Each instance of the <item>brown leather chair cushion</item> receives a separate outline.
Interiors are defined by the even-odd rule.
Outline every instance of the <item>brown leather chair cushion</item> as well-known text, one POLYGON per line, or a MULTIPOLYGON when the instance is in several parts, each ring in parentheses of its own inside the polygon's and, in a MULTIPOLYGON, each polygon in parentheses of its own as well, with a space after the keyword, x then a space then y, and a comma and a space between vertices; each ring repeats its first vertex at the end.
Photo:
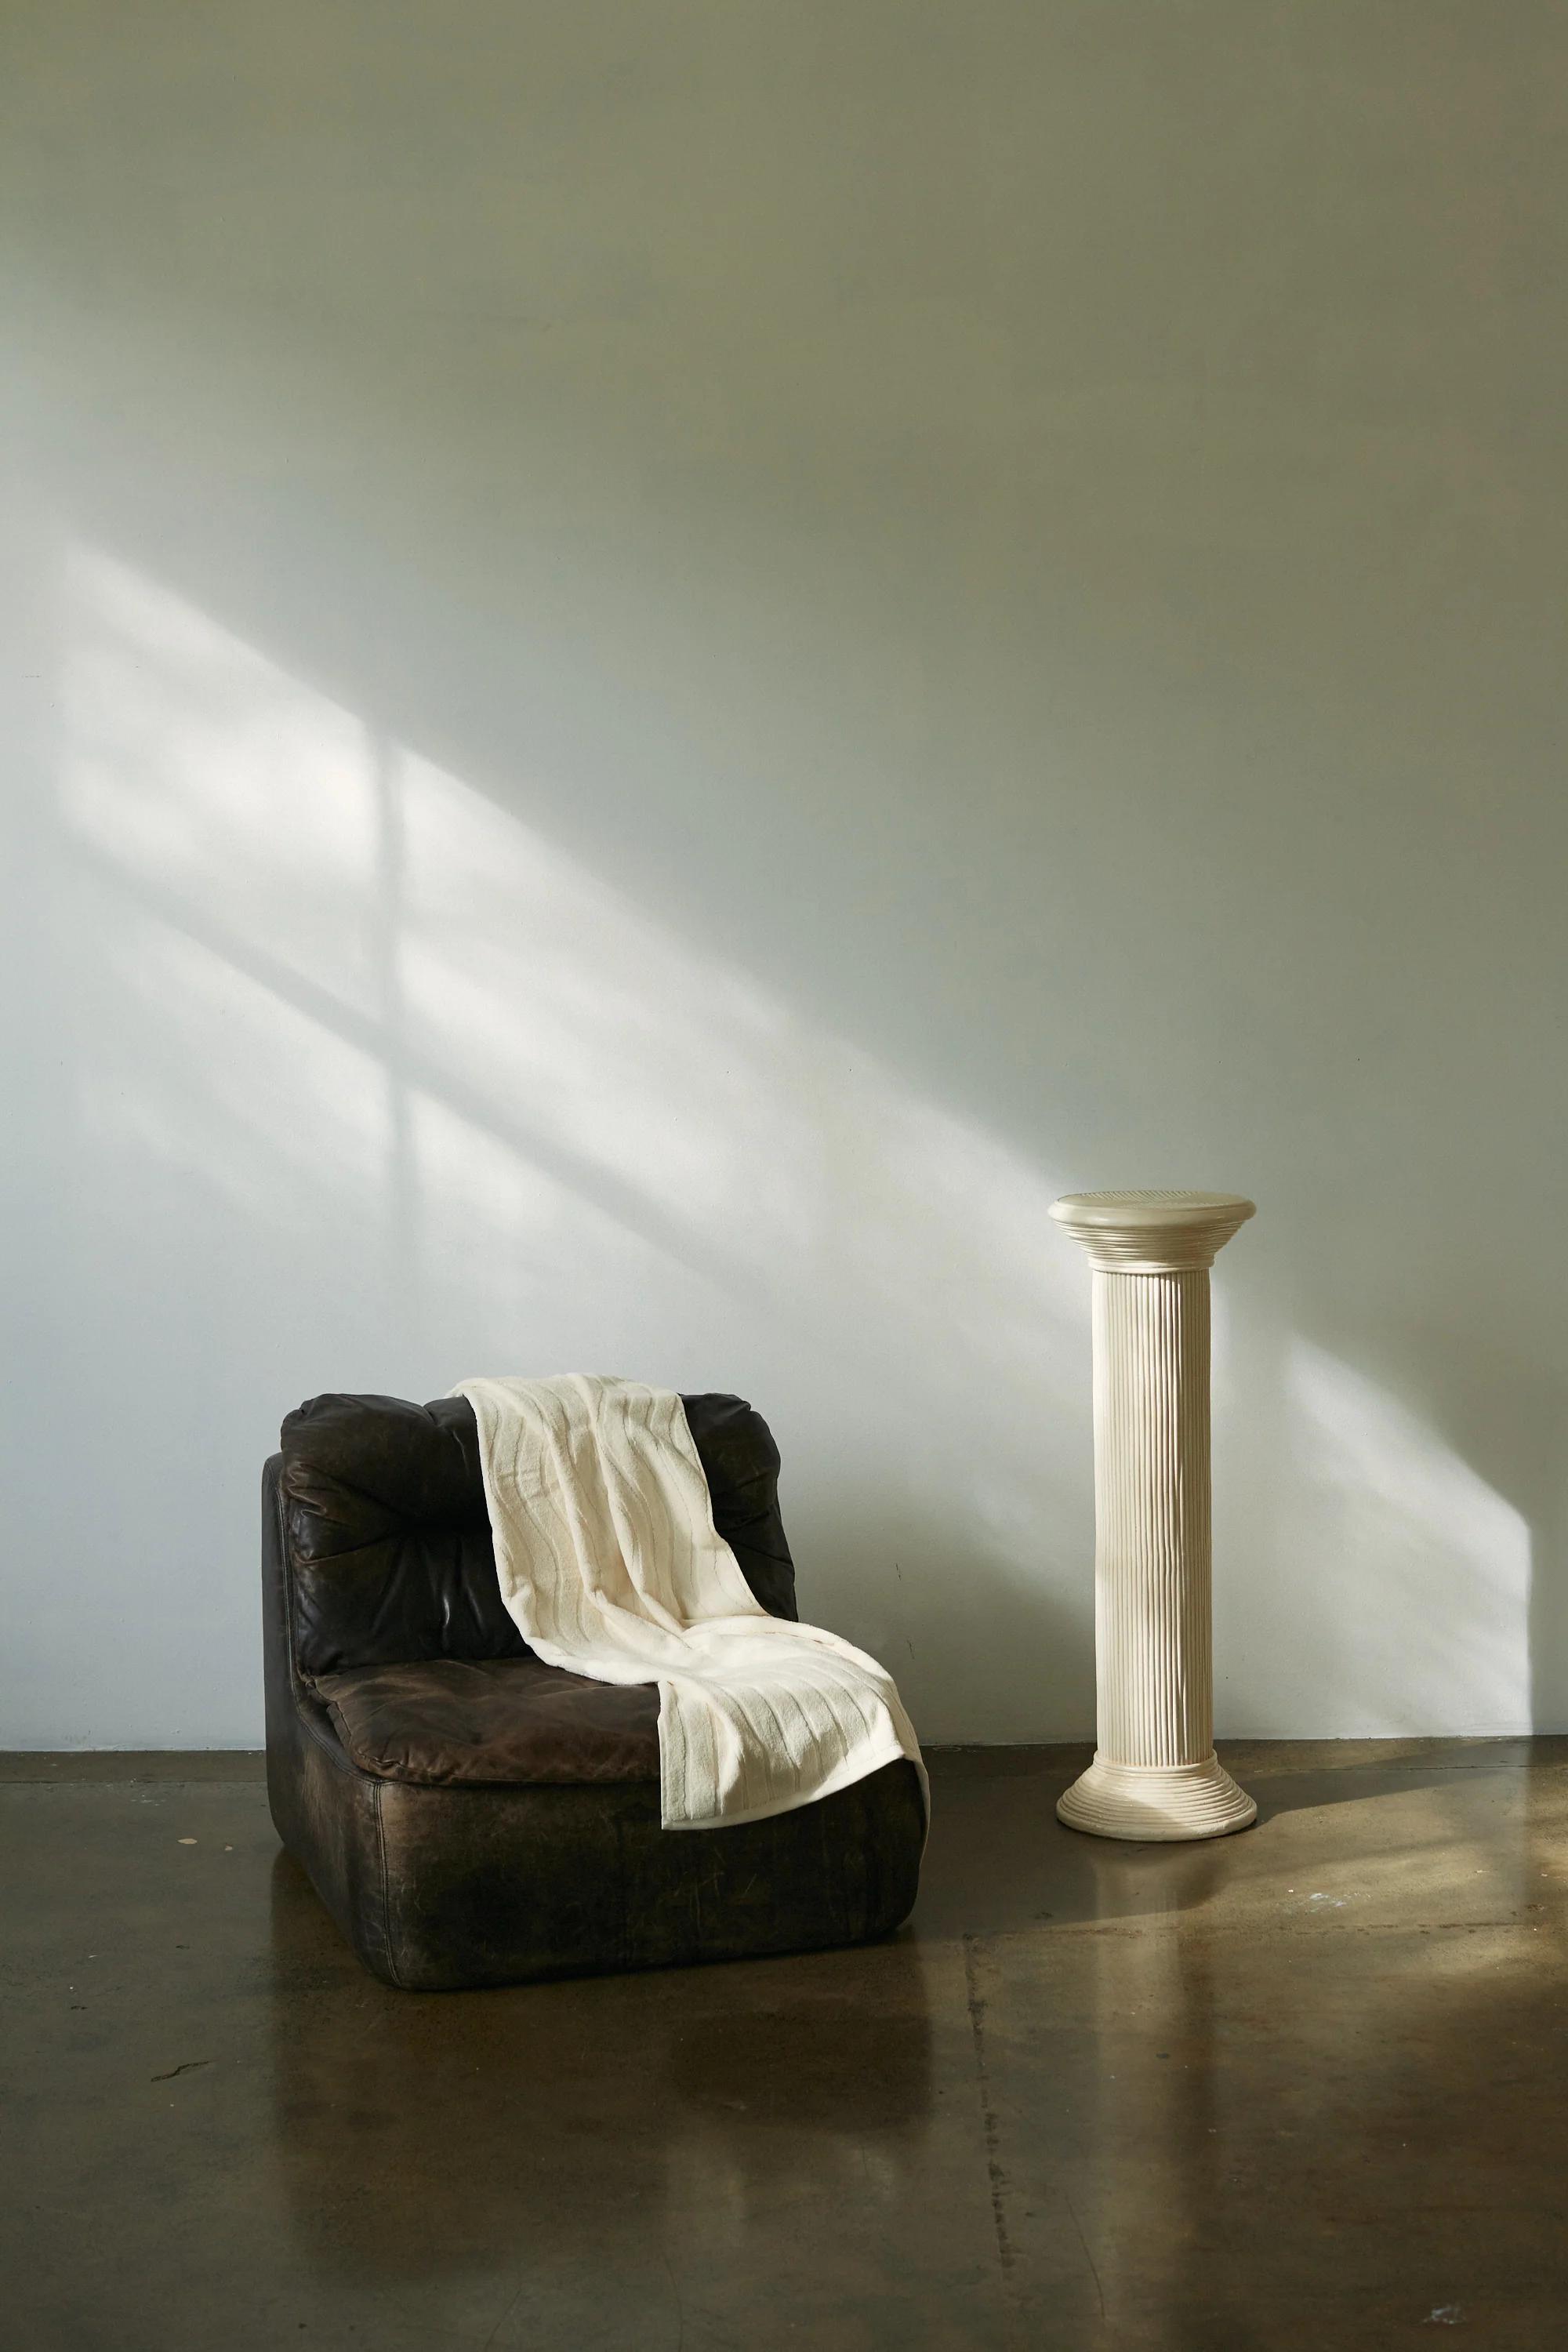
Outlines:
MULTIPOLYGON (((914 1903, 926 1822, 915 1768, 902 1759, 830 1797, 784 1814, 688 1836, 662 1830, 657 1765, 657 1690, 584 1684, 526 1658, 426 1653, 412 1666, 378 1645, 400 1624, 360 1556, 367 1622, 357 1637, 344 1610, 328 1612, 321 1630, 349 1634, 359 1655, 306 1660, 297 1639, 299 1585, 317 1572, 290 1556, 300 1499, 285 1459, 274 1457, 264 1473, 263 1555, 268 1799, 279 1834, 368 1968, 386 1983, 418 1992, 534 1981, 591 1970, 677 1965, 855 1943, 892 1931, 914 1903), (563 1709, 612 1710, 587 1749, 598 1779, 587 1781, 584 1744, 557 1738, 563 1709), (520 1711, 513 1695, 531 1673, 535 1704, 520 1711), (542 1760, 573 1779, 529 1782, 542 1760), (637 1778, 613 1779, 640 1755, 637 1778)), ((793 1616, 792 1575, 772 1488, 777 1461, 763 1423, 737 1399, 688 1399, 688 1415, 714 1496, 715 1516, 763 1604, 793 1616)))
POLYGON ((444 1658, 355 1669, 315 1677, 315 1685, 355 1766, 379 1780, 425 1784, 588 1784, 658 1780, 658 1686, 619 1686, 595 1682, 550 1666, 531 1655, 476 1661, 444 1658))
MULTIPOLYGON (((280 1433, 289 1563, 289 1613, 296 1665, 307 1678, 437 1657, 478 1662, 527 1655, 525 1642, 500 1599, 472 1409, 464 1398, 445 1398, 422 1405, 385 1396, 327 1393, 289 1413, 280 1433)), ((708 1482, 717 1531, 730 1545, 755 1599, 775 1617, 795 1618, 794 1571, 777 1506, 778 1453, 765 1422, 745 1401, 721 1392, 683 1398, 689 1426, 708 1482)))

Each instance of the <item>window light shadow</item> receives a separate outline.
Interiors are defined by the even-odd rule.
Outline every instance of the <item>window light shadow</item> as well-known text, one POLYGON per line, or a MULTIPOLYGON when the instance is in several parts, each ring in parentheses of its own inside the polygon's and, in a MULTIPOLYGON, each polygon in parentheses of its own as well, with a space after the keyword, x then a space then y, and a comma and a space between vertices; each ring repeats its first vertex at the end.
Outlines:
MULTIPOLYGON (((44 891, 67 985, 55 1146, 74 1231, 58 1369, 104 1411, 155 1327, 159 1373, 187 1399, 191 1507, 247 1558, 252 1457, 296 1395, 329 1384, 427 1391, 478 1367, 635 1369, 679 1387, 728 1383, 752 1392, 778 1429, 807 1606, 893 1665, 928 1739, 1079 1736, 1092 1720, 1088 1287, 1046 1214, 1061 1181, 927 1097, 427 756, 323 693, 120 557, 78 543, 59 579, 58 830, 44 891)), ((1222 1278, 1215 1331, 1219 1418, 1243 1400, 1267 1507, 1237 1513, 1220 1465, 1220 1734, 1396 1734, 1458 1720, 1484 1732, 1528 1722, 1530 1539, 1525 1521, 1434 1433, 1362 1372, 1272 1327, 1263 1368, 1234 1347, 1222 1278)), ((73 1500, 73 1541, 126 1555, 126 1576, 168 1571, 152 1457, 142 1495, 89 1488, 73 1500)), ((192 1643, 216 1639, 236 1601, 193 1560, 192 1643)), ((232 1702, 214 1687, 220 1728, 195 1712, 182 1738, 232 1737, 232 1702)), ((67 1639, 64 1602, 28 1639, 67 1639)))
POLYGON ((366 1324, 391 1314, 420 1391, 484 1365, 544 1370, 584 1360, 690 1385, 749 1385, 779 1427, 787 1466, 801 1430, 821 1471, 815 1508, 791 1514, 819 1606, 852 1638, 889 1650, 931 1737, 954 1731, 994 1675, 997 1613, 1021 1648, 994 1713, 998 1737, 1027 1737, 1038 1726, 1042 1678, 1058 1724, 1081 1718, 1088 1700, 1087 1298, 1045 1213, 1058 1185, 704 951, 452 774, 304 685, 161 585, 107 554, 79 547, 68 562, 60 812, 69 847, 71 929, 83 940, 71 1075, 78 1149, 113 1165, 126 1221, 183 1204, 153 1244, 174 1260, 201 1229, 232 1250, 238 1324, 281 1261, 317 1293, 306 1384, 349 1382, 366 1324))

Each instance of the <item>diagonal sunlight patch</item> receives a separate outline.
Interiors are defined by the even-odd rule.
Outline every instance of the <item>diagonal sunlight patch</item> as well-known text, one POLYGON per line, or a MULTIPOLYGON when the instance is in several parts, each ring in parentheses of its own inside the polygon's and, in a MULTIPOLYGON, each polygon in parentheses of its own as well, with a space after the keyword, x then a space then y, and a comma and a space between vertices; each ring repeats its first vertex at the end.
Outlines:
POLYGON ((1045 1213, 1058 1185, 671 929, 482 793, 286 671, 177 596, 108 555, 79 547, 67 562, 59 808, 68 841, 79 1020, 72 1063, 78 1149, 113 1163, 106 1183, 146 1256, 160 1217, 165 1287, 195 1230, 225 1269, 226 1310, 240 1328, 277 1320, 279 1284, 311 1294, 305 1380, 344 1379, 331 1333, 353 1328, 382 1381, 436 1387, 474 1369, 551 1370, 579 1361, 689 1385, 752 1385, 807 1475, 792 1492, 792 1519, 829 1588, 834 1622, 893 1660, 937 1738, 985 1716, 998 1738, 1072 1728, 1085 1715, 1089 1586, 1086 1288, 1045 1213), (1041 1612, 1047 1599, 1079 1629, 1065 1646, 1041 1612), (998 1692, 994 1644, 1001 1625, 1012 1670, 998 1692))
MULTIPOLYGON (((216 1357, 242 1396, 229 1444, 310 1388, 339 1384, 432 1391, 471 1370, 603 1368, 683 1386, 749 1389, 779 1429, 809 1605, 894 1667, 928 1738, 1079 1737, 1092 1717, 1088 1283, 1046 1213, 1061 1185, 615 888, 484 793, 383 732, 122 562, 79 547, 64 567, 58 930, 69 981, 61 1162, 76 1197, 71 1281, 98 1316, 111 1295, 127 1331, 157 1316, 163 1356, 195 1386, 216 1357)), ((1511 1729, 1528 1723, 1529 1534, 1518 1514, 1386 1392, 1322 1351, 1294 1342, 1278 1424, 1249 1410, 1245 1440, 1270 1500, 1246 1532, 1248 1557, 1218 1563, 1242 1636, 1220 1684, 1236 1727, 1306 1735, 1511 1729)), ((1216 1317, 1216 1394, 1226 1397, 1227 1323, 1216 1317)))
POLYGON ((1529 1602, 1531 1545, 1527 1522, 1415 1415, 1367 1377, 1314 1346, 1296 1340, 1288 1371, 1294 1452, 1287 1570, 1298 1577, 1314 1624, 1301 1664, 1318 1689, 1338 1693, 1347 1720, 1323 1728, 1373 1736, 1421 1734, 1437 1726, 1455 1734, 1508 1732, 1530 1722, 1529 1602))

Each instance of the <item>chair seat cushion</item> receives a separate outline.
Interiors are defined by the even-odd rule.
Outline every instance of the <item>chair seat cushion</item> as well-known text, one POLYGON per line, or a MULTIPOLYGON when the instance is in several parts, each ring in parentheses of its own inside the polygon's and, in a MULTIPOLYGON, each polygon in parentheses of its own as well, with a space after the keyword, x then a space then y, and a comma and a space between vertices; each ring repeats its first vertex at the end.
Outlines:
POLYGON ((586 1679, 527 1656, 474 1661, 443 1658, 346 1671, 315 1677, 315 1685, 355 1766, 378 1779, 422 1784, 588 1784, 658 1780, 658 1693, 656 1685, 612 1685, 586 1679))

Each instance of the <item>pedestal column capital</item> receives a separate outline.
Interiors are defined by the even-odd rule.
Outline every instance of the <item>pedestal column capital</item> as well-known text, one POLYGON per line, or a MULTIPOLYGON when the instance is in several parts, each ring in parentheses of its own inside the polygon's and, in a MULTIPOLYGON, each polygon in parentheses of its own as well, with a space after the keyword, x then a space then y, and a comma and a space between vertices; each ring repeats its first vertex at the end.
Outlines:
POLYGON ((1049 1214, 1082 1245, 1094 1265, 1105 1271, 1130 1274, 1159 1274, 1208 1268, 1219 1250, 1256 1212, 1254 1202, 1236 1194, 1183 1190, 1136 1190, 1066 1194, 1052 1204, 1049 1214))

